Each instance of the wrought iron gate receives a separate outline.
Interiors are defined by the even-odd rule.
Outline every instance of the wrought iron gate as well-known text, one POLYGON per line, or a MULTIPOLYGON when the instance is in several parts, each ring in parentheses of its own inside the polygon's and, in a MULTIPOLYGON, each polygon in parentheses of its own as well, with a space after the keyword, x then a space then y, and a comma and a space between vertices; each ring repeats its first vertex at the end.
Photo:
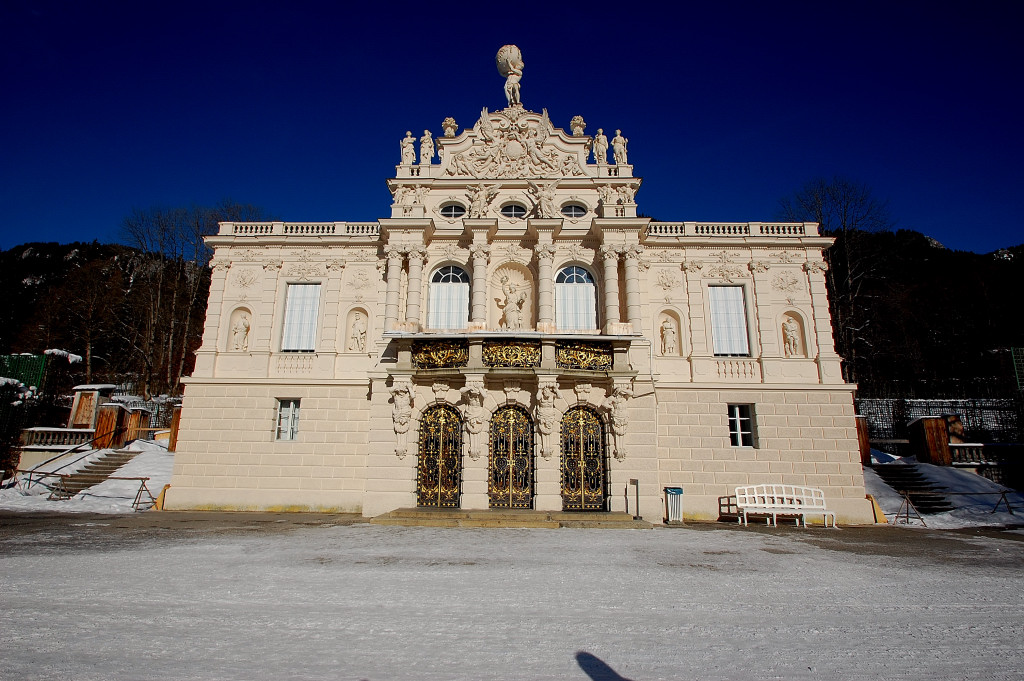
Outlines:
POLYGON ((418 457, 418 506, 439 507, 459 507, 462 448, 462 420, 457 410, 447 405, 436 405, 424 411, 420 421, 418 457))
POLYGON ((561 422, 561 490, 564 510, 597 511, 605 510, 605 440, 602 422, 594 411, 585 407, 574 407, 566 412, 561 422))
POLYGON ((531 508, 533 492, 533 455, 534 449, 533 422, 524 408, 516 406, 507 406, 496 410, 492 416, 490 425, 489 468, 488 490, 491 508, 531 508))

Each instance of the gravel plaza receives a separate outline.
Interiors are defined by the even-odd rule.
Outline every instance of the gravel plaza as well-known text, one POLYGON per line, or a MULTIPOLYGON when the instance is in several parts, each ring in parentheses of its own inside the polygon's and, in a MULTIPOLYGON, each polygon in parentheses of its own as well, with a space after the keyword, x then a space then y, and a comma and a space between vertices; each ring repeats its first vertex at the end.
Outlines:
POLYGON ((886 527, 772 528, 713 523, 649 530, 440 529, 371 526, 346 515, 148 512, 129 515, 9 513, 0 514, 2 677, 13 679, 620 679, 1017 679, 1023 666, 1021 566, 1024 536, 1016 531, 979 530, 943 531, 886 527))

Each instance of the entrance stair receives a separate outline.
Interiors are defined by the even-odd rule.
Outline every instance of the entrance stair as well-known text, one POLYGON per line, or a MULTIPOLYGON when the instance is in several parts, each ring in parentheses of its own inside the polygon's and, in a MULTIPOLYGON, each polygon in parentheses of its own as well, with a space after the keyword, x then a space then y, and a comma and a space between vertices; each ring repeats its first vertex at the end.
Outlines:
POLYGON ((948 498, 942 491, 947 488, 934 485, 925 479, 917 464, 911 463, 895 463, 876 464, 872 467, 882 480, 901 494, 905 492, 918 512, 923 514, 942 513, 953 509, 948 498))
POLYGON ((634 520, 631 515, 621 512, 573 512, 497 509, 477 510, 425 508, 401 508, 371 519, 370 524, 411 526, 481 528, 536 528, 551 529, 564 528, 645 529, 654 528, 651 523, 641 520, 634 520))
POLYGON ((119 469, 136 456, 139 452, 127 450, 111 450, 106 454, 87 464, 77 471, 63 478, 63 483, 52 490, 51 499, 69 499, 86 490, 105 481, 119 469))

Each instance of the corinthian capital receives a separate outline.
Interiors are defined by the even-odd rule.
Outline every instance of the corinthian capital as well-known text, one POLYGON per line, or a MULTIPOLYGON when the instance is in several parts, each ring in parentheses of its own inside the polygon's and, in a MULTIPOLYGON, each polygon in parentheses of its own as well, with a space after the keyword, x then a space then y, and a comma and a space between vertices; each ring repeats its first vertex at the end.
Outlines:
POLYGON ((555 246, 552 244, 537 244, 534 248, 534 252, 538 260, 541 261, 545 260, 549 261, 553 260, 556 250, 555 246))

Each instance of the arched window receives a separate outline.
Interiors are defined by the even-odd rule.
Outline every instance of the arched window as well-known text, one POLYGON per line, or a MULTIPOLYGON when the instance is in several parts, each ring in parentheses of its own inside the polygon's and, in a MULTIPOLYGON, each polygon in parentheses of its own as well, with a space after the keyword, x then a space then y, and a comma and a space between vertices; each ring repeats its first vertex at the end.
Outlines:
POLYGON ((463 329, 467 327, 469 316, 469 277, 465 271, 456 266, 445 266, 436 270, 431 278, 429 292, 427 327, 431 329, 463 329))
POLYGON ((568 266, 559 271, 555 280, 555 293, 556 325, 559 330, 588 330, 597 328, 596 301, 596 293, 593 276, 586 269, 576 266, 568 266))

